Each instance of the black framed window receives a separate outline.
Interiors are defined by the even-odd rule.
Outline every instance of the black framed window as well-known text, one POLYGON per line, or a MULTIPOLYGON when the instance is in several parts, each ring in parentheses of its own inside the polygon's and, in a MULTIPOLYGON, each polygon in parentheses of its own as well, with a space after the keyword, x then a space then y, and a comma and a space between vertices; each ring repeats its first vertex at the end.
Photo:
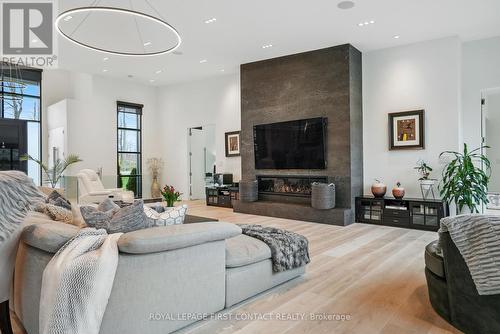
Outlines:
MULTIPOLYGON (((0 77, 0 118, 25 120, 27 123, 27 153, 33 157, 40 160, 42 156, 41 99, 41 88, 42 70, 24 68, 13 70, 11 65, 2 66, 0 77)), ((41 185, 42 181, 40 166, 33 161, 29 161, 27 166, 28 170, 28 174, 36 184, 41 185)))
POLYGON ((117 173, 118 177, 117 182, 117 187, 129 190, 134 192, 136 198, 142 197, 142 113, 143 105, 118 101, 117 104, 117 173))

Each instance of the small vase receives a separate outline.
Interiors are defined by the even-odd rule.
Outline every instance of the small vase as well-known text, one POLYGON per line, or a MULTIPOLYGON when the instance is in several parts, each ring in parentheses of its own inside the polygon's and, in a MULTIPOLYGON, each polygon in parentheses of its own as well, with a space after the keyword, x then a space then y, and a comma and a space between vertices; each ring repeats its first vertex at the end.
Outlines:
POLYGON ((382 183, 378 182, 376 183, 374 183, 371 187, 372 194, 377 198, 382 198, 385 196, 387 189, 386 185, 382 183))
POLYGON ((176 201, 171 200, 166 200, 167 206, 168 207, 174 207, 174 202, 176 201))
POLYGON ((392 193, 394 197, 394 198, 398 199, 402 199, 404 197, 405 193, 405 189, 403 187, 399 186, 396 187, 392 189, 392 193))
POLYGON ((161 191, 157 176, 153 176, 151 187, 151 197, 154 198, 161 198, 161 191))

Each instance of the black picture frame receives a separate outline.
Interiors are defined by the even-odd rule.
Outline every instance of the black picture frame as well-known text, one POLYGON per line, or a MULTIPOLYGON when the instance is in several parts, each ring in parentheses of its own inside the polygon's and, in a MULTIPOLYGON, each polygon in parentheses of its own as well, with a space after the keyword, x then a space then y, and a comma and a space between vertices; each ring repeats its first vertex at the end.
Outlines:
POLYGON ((422 110, 416 110, 392 113, 388 113, 389 146, 389 150, 412 150, 425 149, 425 112, 422 108, 422 110), (402 120, 404 121, 406 117, 409 120, 418 120, 418 124, 415 124, 415 129, 413 129, 415 138, 415 140, 406 140, 402 141, 395 137, 395 123, 402 120), (404 143, 405 141, 410 142, 416 142, 411 144, 407 143, 404 143))
POLYGON ((225 156, 228 157, 233 157, 240 156, 241 154, 241 146, 240 135, 241 131, 233 131, 231 132, 226 132, 225 135, 225 156), (237 139, 237 150, 234 150, 230 148, 229 143, 230 138, 234 137, 238 138, 237 139))

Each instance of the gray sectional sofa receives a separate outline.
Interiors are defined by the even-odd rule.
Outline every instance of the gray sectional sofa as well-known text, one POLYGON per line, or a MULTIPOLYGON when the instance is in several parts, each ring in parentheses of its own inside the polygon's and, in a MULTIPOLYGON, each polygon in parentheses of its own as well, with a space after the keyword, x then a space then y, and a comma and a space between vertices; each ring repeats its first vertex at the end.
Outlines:
MULTIPOLYGON (((273 274, 270 248, 261 241, 241 234, 241 230, 237 225, 221 222, 209 222, 152 228, 123 234, 118 242, 119 252, 119 263, 111 294, 101 327, 101 333, 170 333, 197 321, 200 314, 208 314, 220 311, 304 273, 304 267, 273 274)), ((77 227, 52 221, 39 214, 31 213, 26 221, 16 261, 13 303, 15 312, 28 333, 38 333, 39 303, 43 270, 54 254, 63 244, 78 232, 77 227)))

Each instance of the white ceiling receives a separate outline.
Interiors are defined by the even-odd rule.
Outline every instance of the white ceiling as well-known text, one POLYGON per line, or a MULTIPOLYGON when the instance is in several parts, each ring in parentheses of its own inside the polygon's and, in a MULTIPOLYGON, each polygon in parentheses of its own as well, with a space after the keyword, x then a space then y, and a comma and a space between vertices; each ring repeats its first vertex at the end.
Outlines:
MULTIPOLYGON (((148 0, 168 22, 178 30, 183 41, 179 49, 183 55, 168 54, 154 57, 124 57, 107 55, 79 47, 60 37, 58 41, 59 64, 61 68, 120 78, 151 85, 162 85, 236 72, 240 64, 285 55, 342 44, 350 43, 363 52, 422 41, 458 35, 464 41, 500 35, 500 0, 354 0, 355 7, 348 10, 337 9, 338 0, 148 0), (357 23, 374 20, 375 24, 359 27, 357 23), (215 23, 205 24, 206 19, 216 18, 215 23), (261 48, 267 44, 273 44, 270 48, 261 48), (106 62, 103 57, 110 57, 106 62)), ((122 36, 130 36, 131 43, 137 39, 132 28, 135 22, 129 18, 107 16, 105 20, 94 20, 91 25, 82 25, 80 29, 91 29, 81 34, 100 36, 105 40, 111 40, 107 33, 122 32, 119 41, 128 41, 122 36)), ((155 45, 164 40, 172 41, 172 36, 162 28, 156 36, 154 30, 142 39, 156 41, 155 45)), ((94 1, 60 0, 59 12, 79 6, 87 6, 94 1)), ((130 0, 100 0, 99 6, 118 6, 130 9, 130 0)), ((132 0, 133 8, 154 15, 158 15, 147 5, 146 0, 132 0)))

